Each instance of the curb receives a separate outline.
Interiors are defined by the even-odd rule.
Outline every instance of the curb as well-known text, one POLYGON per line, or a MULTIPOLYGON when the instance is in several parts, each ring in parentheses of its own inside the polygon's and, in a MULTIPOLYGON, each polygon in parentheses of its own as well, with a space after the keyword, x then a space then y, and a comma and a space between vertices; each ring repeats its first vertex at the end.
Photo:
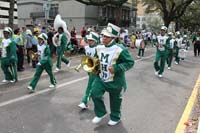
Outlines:
POLYGON ((183 124, 187 121, 188 121, 190 115, 196 99, 198 91, 198 89, 200 86, 200 75, 199 75, 194 87, 191 95, 186 106, 184 111, 178 124, 176 128, 175 133, 184 133, 186 128, 186 125, 183 124))

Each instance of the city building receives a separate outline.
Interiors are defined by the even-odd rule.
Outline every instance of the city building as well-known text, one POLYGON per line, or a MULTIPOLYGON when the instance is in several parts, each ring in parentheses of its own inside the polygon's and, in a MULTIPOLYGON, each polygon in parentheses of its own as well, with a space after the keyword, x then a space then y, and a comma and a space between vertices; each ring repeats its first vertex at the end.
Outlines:
POLYGON ((109 22, 117 23, 118 22, 122 27, 136 26, 136 10, 134 3, 130 0, 123 5, 120 11, 120 14, 116 12, 119 11, 119 8, 112 5, 107 5, 102 7, 98 6, 96 6, 86 5, 76 1, 77 0, 66 0, 62 1, 58 0, 42 0, 44 1, 38 0, 18 0, 18 16, 19 26, 21 27, 26 25, 30 25, 41 24, 41 25, 52 24, 54 19, 57 13, 58 14, 59 13, 66 22, 69 28, 73 27, 74 26, 79 30, 84 26, 95 26, 93 25, 104 26, 109 22))
POLYGON ((146 6, 143 6, 142 0, 137 0, 137 12, 136 27, 137 30, 153 30, 157 29, 158 26, 160 28, 161 25, 163 25, 163 21, 159 13, 158 12, 150 13, 147 14, 146 12, 145 14, 146 6))
MULTIPOLYGON (((7 25, 9 21, 9 12, 8 12, 10 8, 10 4, 9 4, 8 0, 0 0, 0 29, 4 28, 6 24, 7 25)), ((17 18, 18 19, 17 7, 16 0, 15 0, 15 4, 14 15, 14 24, 17 24, 18 22, 17 18)))

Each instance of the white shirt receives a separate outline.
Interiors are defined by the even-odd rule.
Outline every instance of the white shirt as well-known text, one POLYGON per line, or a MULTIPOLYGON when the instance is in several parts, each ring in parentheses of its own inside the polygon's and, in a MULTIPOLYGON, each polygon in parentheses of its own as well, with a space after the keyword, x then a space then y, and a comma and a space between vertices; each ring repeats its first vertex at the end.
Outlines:
POLYGON ((11 39, 10 38, 6 39, 4 38, 2 41, 2 53, 1 54, 2 58, 8 57, 7 56, 7 52, 6 48, 8 47, 11 42, 11 39))
POLYGON ((178 47, 180 48, 182 44, 183 40, 183 38, 176 38, 177 46, 178 47))
POLYGON ((89 56, 94 57, 94 56, 96 52, 96 47, 91 47, 88 45, 84 47, 85 49, 85 54, 89 56))
POLYGON ((40 59, 44 58, 45 54, 44 56, 45 52, 44 54, 46 46, 47 45, 42 44, 44 45, 37 45, 38 54, 39 58, 40 59))
POLYGON ((159 35, 158 37, 157 35, 157 40, 159 44, 158 48, 160 51, 164 51, 165 49, 164 45, 166 45, 166 40, 167 42, 168 37, 164 35, 164 36, 159 35))

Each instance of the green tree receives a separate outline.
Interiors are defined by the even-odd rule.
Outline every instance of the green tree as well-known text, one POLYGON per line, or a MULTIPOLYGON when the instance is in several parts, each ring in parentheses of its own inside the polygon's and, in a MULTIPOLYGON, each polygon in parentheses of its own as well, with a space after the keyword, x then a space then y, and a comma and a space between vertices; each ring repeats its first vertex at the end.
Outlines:
POLYGON ((199 24, 200 20, 200 2, 199 0, 195 0, 187 9, 183 16, 180 19, 180 25, 185 28, 189 28, 187 29, 194 31, 200 29, 200 22, 199 24))
POLYGON ((151 29, 150 30, 157 32, 159 31, 161 26, 162 26, 163 23, 162 20, 158 19, 160 18, 156 18, 150 19, 150 18, 146 20, 146 22, 147 26, 151 29))
POLYGON ((15 0, 9 0, 9 3, 10 7, 8 11, 9 15, 9 22, 8 26, 12 28, 13 28, 14 20, 14 10, 15 0))
POLYGON ((142 0, 143 3, 146 7, 147 5, 146 11, 147 13, 154 12, 160 12, 161 15, 163 19, 165 26, 167 26, 168 27, 171 21, 173 21, 177 22, 181 16, 183 16, 185 12, 188 7, 194 0, 142 0))

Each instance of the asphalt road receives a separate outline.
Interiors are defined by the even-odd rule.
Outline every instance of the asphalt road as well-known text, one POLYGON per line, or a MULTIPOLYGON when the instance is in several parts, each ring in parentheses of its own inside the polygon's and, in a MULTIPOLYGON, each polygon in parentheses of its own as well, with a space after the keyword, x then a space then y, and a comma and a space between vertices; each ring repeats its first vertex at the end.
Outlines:
MULTIPOLYGON (((87 75, 83 70, 79 73, 73 70, 73 66, 79 65, 80 57, 76 57, 72 58, 72 67, 68 68, 63 64, 63 70, 55 74, 58 84, 56 90, 49 89, 49 77, 44 73, 38 84, 36 93, 32 94, 28 94, 26 88, 34 73, 34 69, 27 67, 26 71, 19 73, 19 82, 12 84, 0 84, 0 133, 172 133, 174 132, 185 107, 185 106, 200 72, 200 57, 193 57, 193 52, 189 50, 187 58, 178 65, 173 64, 172 70, 167 70, 167 66, 162 79, 159 78, 154 75, 153 62, 155 48, 148 48, 144 58, 140 59, 136 58, 136 50, 129 49, 136 61, 134 68, 130 70, 126 73, 127 84, 128 86, 127 90, 124 94, 122 106, 122 121, 118 125, 111 127, 106 125, 109 119, 109 115, 98 125, 94 125, 91 121, 94 116, 92 100, 89 103, 89 109, 84 111, 80 110, 77 105, 78 105, 84 93, 87 83, 87 75)), ((110 112, 109 107, 109 98, 107 92, 105 95, 105 101, 108 113, 110 112)), ((1 70, 0 75, 0 80, 3 80, 3 75, 1 70)))

